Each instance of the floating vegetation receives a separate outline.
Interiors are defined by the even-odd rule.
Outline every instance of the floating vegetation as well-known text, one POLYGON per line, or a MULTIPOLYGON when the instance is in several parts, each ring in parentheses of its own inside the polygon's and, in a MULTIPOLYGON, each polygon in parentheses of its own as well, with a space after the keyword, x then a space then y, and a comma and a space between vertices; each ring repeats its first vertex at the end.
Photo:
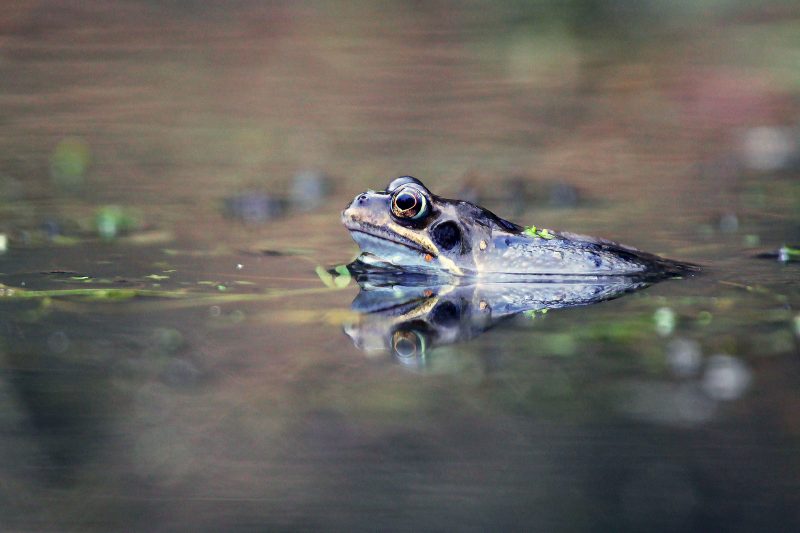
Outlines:
POLYGON ((742 237, 742 242, 745 247, 753 248, 759 246, 761 242, 760 236, 756 234, 747 234, 742 237))
MULTIPOLYGON (((32 290, 0 284, 0 304, 4 301, 31 301, 40 300, 48 307, 53 300, 74 300, 92 302, 128 302, 139 299, 152 301, 153 309, 161 310, 219 304, 267 301, 276 299, 321 294, 327 292, 332 288, 342 289, 347 285, 296 289, 273 289, 257 293, 243 293, 229 292, 229 286, 212 282, 199 282, 198 284, 213 286, 218 291, 213 293, 193 291, 189 289, 165 290, 154 288, 117 288, 97 287, 58 289, 32 290)), ((141 312, 141 306, 136 307, 141 312)))
POLYGON ((541 309, 534 309, 528 310, 523 312, 523 316, 531 320, 533 320, 539 317, 543 317, 548 312, 549 308, 543 308, 541 309))
POLYGON ((705 326, 709 325, 713 319, 713 315, 710 311, 703 310, 698 313, 696 319, 698 325, 705 326))
POLYGON ((130 211, 115 205, 108 205, 100 208, 97 212, 95 218, 95 228, 100 237, 110 240, 115 238, 122 234, 135 230, 139 225, 136 217, 130 211))
POLYGON ((780 262, 800 261, 800 248, 796 247, 790 247, 785 245, 780 248, 778 252, 779 256, 778 258, 780 262))
POLYGON ((193 250, 169 248, 162 249, 162 252, 169 257, 177 257, 181 256, 192 257, 218 257, 226 254, 231 251, 225 246, 219 246, 213 249, 201 249, 193 250))
POLYGON ((661 307, 656 310, 653 315, 653 319, 655 324, 655 328, 657 333, 662 336, 669 336, 674 331, 676 323, 676 314, 674 310, 668 307, 661 307))
POLYGON ((81 239, 78 237, 73 236, 69 236, 57 234, 50 237, 50 241, 53 245, 68 247, 66 246, 74 246, 80 243, 81 239))
POLYGON ((523 233, 532 237, 537 238, 541 238, 549 240, 554 239, 556 236, 549 230, 545 228, 538 228, 535 226, 527 226, 523 231, 523 233))
MULTIPOLYGON (((175 237, 171 231, 161 230, 137 232, 119 238, 119 243, 142 246, 149 246, 167 243, 173 241, 175 237)), ((125 228, 124 232, 137 229, 133 227, 131 228, 125 228)))
POLYGON ((793 246, 783 245, 776 251, 763 252, 756 255, 755 257, 761 259, 769 259, 776 260, 783 263, 796 262, 800 261, 800 246, 793 246))
POLYGON ((125 300, 137 297, 157 297, 166 298, 185 297, 186 293, 171 291, 157 291, 145 289, 125 288, 85 288, 41 290, 30 290, 7 286, 0 283, 0 300, 16 300, 73 297, 78 297, 95 300, 105 300, 112 301, 125 300))
POLYGON ((335 267, 329 271, 323 267, 318 265, 315 270, 316 273, 326 287, 335 289, 347 287, 351 281, 352 277, 346 265, 342 264, 335 267))

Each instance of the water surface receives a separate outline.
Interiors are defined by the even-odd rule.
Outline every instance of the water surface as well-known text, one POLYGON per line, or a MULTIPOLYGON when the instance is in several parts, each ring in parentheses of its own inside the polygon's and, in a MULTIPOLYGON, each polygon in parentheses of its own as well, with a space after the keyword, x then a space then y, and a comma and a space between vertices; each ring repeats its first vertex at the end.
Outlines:
POLYGON ((800 241, 797 76, 782 53, 796 52, 797 13, 787 8, 763 17, 729 8, 707 22, 716 32, 697 32, 690 12, 666 17, 634 12, 643 34, 600 16, 599 31, 578 12, 527 12, 512 1, 487 11, 480 4, 348 9, 325 3, 273 5, 245 2, 223 11, 188 2, 162 7, 150 2, 97 2, 92 8, 23 2, 0 19, 0 228, 8 243, 0 259, 0 418, 0 520, 11 530, 242 531, 309 530, 780 531, 800 527, 800 358, 799 266, 754 256, 800 241), (471 198, 517 222, 604 236, 706 267, 700 277, 662 282, 597 304, 524 313, 426 347, 425 357, 406 365, 388 350, 359 348, 351 338, 355 326, 373 319, 350 307, 360 288, 340 270, 358 251, 339 222, 339 212, 355 194, 412 173, 441 195, 471 198))

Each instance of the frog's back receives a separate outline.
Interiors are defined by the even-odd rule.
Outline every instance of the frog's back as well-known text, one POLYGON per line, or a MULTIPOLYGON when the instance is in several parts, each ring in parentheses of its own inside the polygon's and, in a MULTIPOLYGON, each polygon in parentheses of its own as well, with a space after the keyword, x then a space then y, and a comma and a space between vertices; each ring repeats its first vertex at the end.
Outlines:
POLYGON ((502 232, 494 235, 485 245, 479 243, 475 257, 476 272, 480 275, 491 275, 503 273, 568 275, 584 275, 607 276, 613 275, 652 276, 679 276, 698 271, 697 265, 667 259, 624 245, 603 239, 564 232, 546 231, 547 238, 529 235, 523 232, 502 232))

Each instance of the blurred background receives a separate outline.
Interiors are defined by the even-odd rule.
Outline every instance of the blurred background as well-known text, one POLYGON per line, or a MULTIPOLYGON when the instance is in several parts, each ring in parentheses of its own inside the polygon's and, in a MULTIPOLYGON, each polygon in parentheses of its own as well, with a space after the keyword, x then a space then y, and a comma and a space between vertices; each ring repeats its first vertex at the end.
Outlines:
POLYGON ((774 531, 800 528, 800 447, 798 269, 800 218, 800 7, 798 1, 658 0, 293 2, 168 0, 14 0, 0 14, 0 282, 19 296, 0 300, 0 522, 12 530, 51 531, 85 530, 520 529, 579 531, 774 531), (603 236, 709 267, 702 279, 666 283, 621 300, 510 324, 468 343, 443 348, 426 369, 410 372, 385 358, 363 356, 342 332, 356 287, 337 287, 314 271, 353 259, 357 250, 339 221, 339 212, 356 194, 406 174, 417 176, 436 194, 473 200, 516 222, 603 236), (217 298, 195 305, 181 298, 187 294, 217 298))
POLYGON ((698 217, 698 208, 713 203, 722 215, 756 207, 732 193, 745 175, 776 173, 797 165, 798 83, 797 2, 692 1, 686 2, 577 0, 522 2, 235 2, 217 6, 199 2, 105 1, 79 6, 69 2, 13 2, 2 17, 2 127, 1 145, 4 206, 35 217, 44 215, 25 201, 60 200, 74 208, 115 203, 158 211, 143 216, 180 218, 192 206, 188 233, 202 220, 219 214, 219 201, 247 190, 327 206, 313 186, 316 174, 328 175, 336 208, 365 187, 378 188, 397 175, 409 173, 426 180, 434 190, 452 195, 473 187, 502 201, 517 198, 523 184, 544 203, 571 203, 580 199, 644 201, 636 215, 667 227, 675 217, 698 217))

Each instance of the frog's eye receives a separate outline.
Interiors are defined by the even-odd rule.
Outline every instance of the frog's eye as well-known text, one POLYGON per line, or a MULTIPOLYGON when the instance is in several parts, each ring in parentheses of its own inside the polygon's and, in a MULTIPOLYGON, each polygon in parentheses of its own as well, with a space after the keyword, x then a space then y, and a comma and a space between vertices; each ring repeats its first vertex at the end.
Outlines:
POLYGON ((413 188, 407 187, 398 190, 393 194, 391 204, 393 214, 399 218, 418 220, 427 215, 428 209, 428 201, 423 193, 413 188))
POLYGON ((399 330, 395 331, 392 337, 392 351, 399 361, 409 364, 425 356, 426 344, 424 337, 413 329, 408 330, 399 330))

